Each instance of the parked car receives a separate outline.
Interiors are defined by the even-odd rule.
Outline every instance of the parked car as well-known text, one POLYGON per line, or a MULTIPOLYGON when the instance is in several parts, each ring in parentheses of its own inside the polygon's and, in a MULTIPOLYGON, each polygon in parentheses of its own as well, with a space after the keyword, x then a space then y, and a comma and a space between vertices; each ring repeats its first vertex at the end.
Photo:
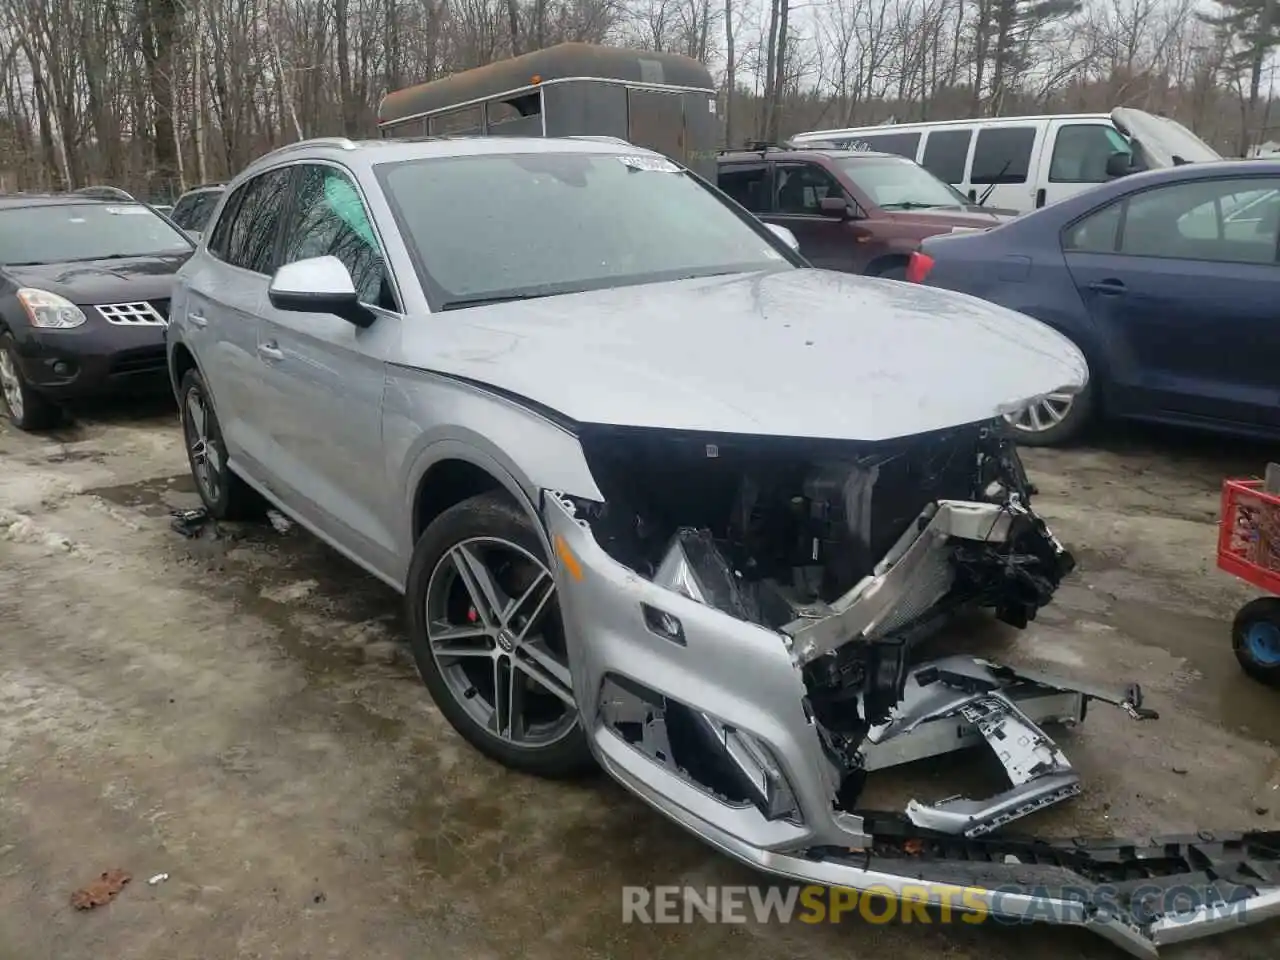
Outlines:
POLYGON ((801 149, 818 144, 894 153, 909 157, 974 200, 985 194, 998 207, 1024 212, 1061 200, 1126 174, 1186 162, 1222 159, 1219 154, 1176 121, 1131 108, 1117 108, 1109 114, 1083 114, 966 119, 812 131, 795 135, 789 141, 801 149), (1154 147, 1154 140, 1160 140, 1166 147, 1154 147))
POLYGON ((1010 416, 1024 444, 1049 445, 1070 441, 1098 414, 1214 429, 1241 435, 1280 438, 1280 324, 1276 324, 1277 252, 1280 230, 1280 161, 1252 160, 1192 164, 1135 175, 1028 215, 980 236, 927 239, 910 268, 910 278, 925 284, 970 293, 1048 323, 1072 339, 1087 355, 1091 372, 1089 386, 1074 396, 1052 394, 1010 416))
POLYGON ((959 230, 987 229, 1007 219, 968 202, 964 196, 915 163, 896 155, 842 150, 765 149, 723 152, 718 163, 718 187, 764 221, 786 227, 796 237, 802 254, 816 267, 904 280, 909 257, 924 237, 959 230))
POLYGON ((0 196, 0 388, 8 418, 21 429, 34 430, 53 425, 60 417, 60 403, 78 397, 165 387, 164 335, 174 274, 192 253, 191 240, 143 203, 95 199, 81 194, 37 195, 0 196))
MULTIPOLYGON (((563 777, 601 766, 630 790, 717 848, 793 880, 858 888, 946 879, 953 891, 962 865, 966 908, 1083 923, 1149 956, 1162 923, 1176 923, 1180 939, 1217 928, 1216 913, 1170 916, 1148 898, 1139 921, 1122 906, 1007 892, 1035 864, 1052 864, 1052 883, 1089 890, 1088 876, 1133 875, 1189 884, 1217 850, 1170 840, 1156 860, 1133 848, 987 842, 979 834, 1078 792, 1078 777, 1036 723, 1083 718, 1086 700, 1104 699, 1142 717, 1140 690, 1089 690, 961 655, 921 665, 908 658, 914 641, 960 605, 990 606, 1005 622, 1024 627, 1073 566, 1070 555, 1031 509, 1031 489, 999 416, 1009 402, 1080 387, 1086 371, 1081 353, 1051 328, 967 296, 812 268, 770 227, 663 155, 617 141, 494 137, 298 143, 261 157, 237 177, 176 286, 168 349, 192 471, 205 506, 219 519, 252 509, 261 496, 405 595, 410 642, 421 676, 444 717, 475 747, 515 769, 563 777), (1011 788, 991 800, 912 803, 901 817, 857 813, 866 771, 986 740, 1007 768, 1011 788)), ((1269 886, 1237 876, 1241 919, 1261 918, 1269 886)), ((1266 835, 1233 839, 1233 849, 1272 870, 1266 835)))
POLYGON ((207 224, 223 194, 225 185, 220 183, 198 186, 184 193, 177 201, 168 215, 173 222, 193 236, 198 236, 207 224))

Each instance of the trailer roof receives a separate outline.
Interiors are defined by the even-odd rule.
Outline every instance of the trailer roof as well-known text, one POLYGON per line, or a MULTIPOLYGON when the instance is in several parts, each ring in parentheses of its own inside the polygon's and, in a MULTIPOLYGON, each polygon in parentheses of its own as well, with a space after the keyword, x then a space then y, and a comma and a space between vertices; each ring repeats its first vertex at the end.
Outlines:
POLYGON ((701 89, 714 92, 715 84, 707 68, 695 59, 676 54, 634 50, 584 43, 561 44, 454 74, 444 78, 388 93, 379 104, 378 121, 382 124, 408 119, 542 83, 573 78, 597 79, 701 89))

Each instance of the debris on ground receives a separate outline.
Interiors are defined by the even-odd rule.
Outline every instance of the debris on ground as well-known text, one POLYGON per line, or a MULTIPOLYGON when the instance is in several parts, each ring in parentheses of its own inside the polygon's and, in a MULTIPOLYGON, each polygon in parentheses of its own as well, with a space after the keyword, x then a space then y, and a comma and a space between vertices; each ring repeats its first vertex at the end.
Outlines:
POLYGON ((171 528, 186 538, 191 539, 198 537, 203 529, 211 520, 207 510, 203 507, 171 511, 171 528))
POLYGON ((294 523, 278 511, 273 509, 267 511, 267 519, 275 530, 280 534, 287 534, 294 523))
POLYGON ((130 874, 124 870, 113 869, 102 873, 99 879, 76 891, 71 896, 71 905, 77 910, 87 910, 110 902, 131 879, 130 874))
POLYGON ((169 879, 169 873, 159 873, 149 878, 147 882, 150 885, 154 886, 169 879))

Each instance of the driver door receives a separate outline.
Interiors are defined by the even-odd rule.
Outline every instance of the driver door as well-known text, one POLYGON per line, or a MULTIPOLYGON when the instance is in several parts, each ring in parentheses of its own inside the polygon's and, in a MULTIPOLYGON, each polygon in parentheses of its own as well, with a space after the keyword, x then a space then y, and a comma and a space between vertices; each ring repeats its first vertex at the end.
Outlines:
POLYGON ((352 554, 371 563, 377 573, 394 578, 398 570, 393 526, 400 498, 388 474, 382 444, 381 421, 386 359, 400 339, 402 318, 382 249, 355 180, 344 170, 327 164, 301 164, 295 169, 291 205, 282 240, 280 265, 329 254, 345 264, 363 301, 379 318, 364 330, 332 314, 278 310, 265 297, 258 352, 275 414, 267 426, 273 472, 282 497, 299 517, 352 554))
POLYGON ((802 255, 816 268, 863 273, 868 258, 855 239, 852 226, 857 222, 824 215, 821 211, 821 200, 827 196, 850 198, 834 176, 817 164, 810 162, 778 162, 774 164, 773 187, 773 207, 767 219, 789 229, 797 237, 802 255))

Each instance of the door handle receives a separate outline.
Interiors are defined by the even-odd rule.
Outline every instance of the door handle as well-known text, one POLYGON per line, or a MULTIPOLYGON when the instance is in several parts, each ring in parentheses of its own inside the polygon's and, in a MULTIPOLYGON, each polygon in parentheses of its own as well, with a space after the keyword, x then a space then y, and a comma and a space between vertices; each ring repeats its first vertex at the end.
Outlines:
POLYGON ((281 361, 285 358, 283 353, 274 342, 269 342, 265 343, 260 343, 257 348, 258 352, 263 358, 274 361, 281 361))
POLYGON ((1093 282, 1088 284, 1088 288, 1104 295, 1117 295, 1122 294, 1126 291, 1126 287, 1124 283, 1117 279, 1110 278, 1093 282))
POLYGON ((187 319, 198 328, 206 328, 208 321, 203 315, 196 313, 188 313, 187 319))

